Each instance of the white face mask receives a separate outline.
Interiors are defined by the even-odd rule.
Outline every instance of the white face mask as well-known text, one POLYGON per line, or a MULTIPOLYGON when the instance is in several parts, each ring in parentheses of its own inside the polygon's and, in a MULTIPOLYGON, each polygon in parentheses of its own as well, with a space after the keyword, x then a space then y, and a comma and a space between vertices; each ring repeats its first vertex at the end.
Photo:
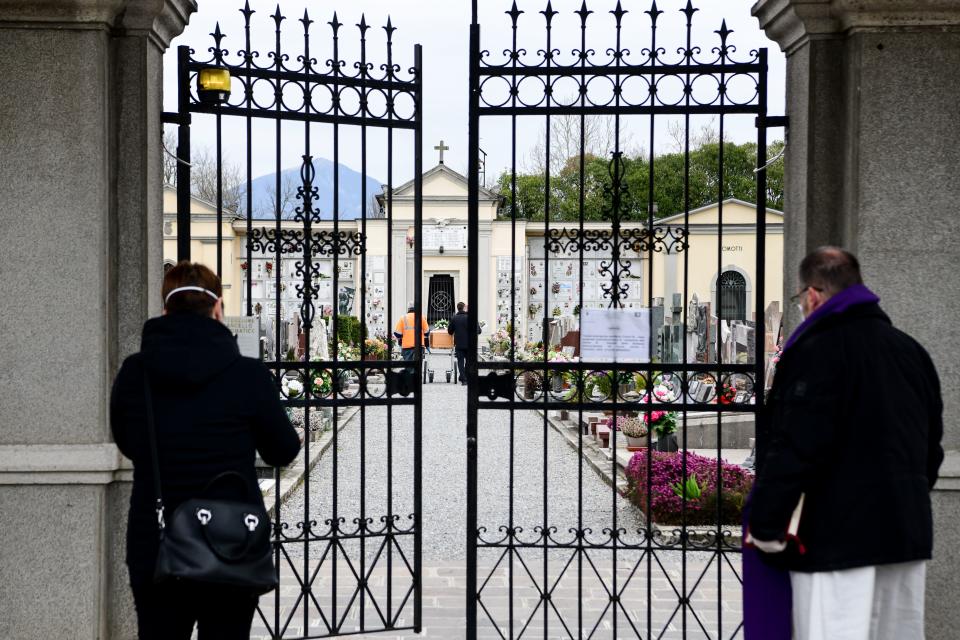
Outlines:
POLYGON ((800 316, 802 320, 806 320, 806 314, 804 313, 803 306, 802 304, 797 304, 796 307, 799 312, 800 316))

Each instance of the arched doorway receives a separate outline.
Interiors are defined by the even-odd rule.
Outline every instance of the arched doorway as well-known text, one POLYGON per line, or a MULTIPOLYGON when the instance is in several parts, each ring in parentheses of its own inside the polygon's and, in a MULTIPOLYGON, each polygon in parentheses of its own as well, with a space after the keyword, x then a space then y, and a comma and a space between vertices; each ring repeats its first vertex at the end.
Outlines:
POLYGON ((743 275, 736 271, 730 270, 722 273, 719 279, 720 317, 729 321, 746 321, 747 282, 743 275))

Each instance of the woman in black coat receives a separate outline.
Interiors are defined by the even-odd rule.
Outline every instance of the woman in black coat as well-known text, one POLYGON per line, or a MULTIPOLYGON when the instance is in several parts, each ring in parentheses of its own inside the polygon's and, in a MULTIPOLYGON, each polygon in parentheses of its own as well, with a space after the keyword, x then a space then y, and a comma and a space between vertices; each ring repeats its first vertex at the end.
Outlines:
POLYGON ((248 639, 257 597, 241 591, 177 581, 155 584, 153 579, 159 542, 152 469, 146 427, 144 376, 148 376, 152 396, 162 490, 167 519, 183 501, 198 496, 213 477, 231 470, 243 475, 245 486, 220 487, 221 496, 263 504, 254 466, 257 450, 268 465, 287 466, 300 450, 300 442, 281 405, 276 382, 260 361, 240 356, 235 338, 223 324, 222 289, 218 277, 204 266, 184 262, 171 269, 163 279, 164 315, 145 323, 140 352, 125 359, 114 383, 111 401, 111 428, 119 450, 135 464, 127 533, 127 561, 138 618, 139 638, 189 639, 196 623, 200 638, 248 639))

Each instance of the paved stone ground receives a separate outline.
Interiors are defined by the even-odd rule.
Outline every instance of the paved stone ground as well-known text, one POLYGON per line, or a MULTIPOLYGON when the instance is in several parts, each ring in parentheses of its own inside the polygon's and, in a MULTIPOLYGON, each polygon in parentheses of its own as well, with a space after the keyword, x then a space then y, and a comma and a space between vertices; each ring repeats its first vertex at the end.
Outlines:
MULTIPOLYGON (((683 586, 684 568, 678 553, 659 552, 652 557, 620 552, 616 567, 620 608, 609 608, 614 571, 611 551, 592 551, 581 557, 559 550, 550 551, 546 568, 552 594, 545 621, 539 593, 544 583, 543 551, 527 549, 513 560, 513 597, 509 590, 509 560, 494 548, 480 555, 480 581, 489 580, 483 588, 477 635, 482 638, 680 638, 685 625, 688 638, 740 637, 739 555, 720 557, 704 552, 687 554, 685 590, 683 586), (686 611, 679 607, 679 592, 690 592, 696 583, 686 611), (510 603, 514 605, 512 633, 510 627, 510 603)), ((546 490, 546 523, 557 528, 557 538, 580 522, 599 536, 613 524, 614 503, 618 526, 635 531, 643 525, 635 509, 599 478, 535 412, 517 412, 511 433, 509 412, 483 412, 479 429, 479 517, 492 539, 510 519, 510 454, 513 450, 513 522, 532 540, 544 522, 544 494, 546 490)), ((411 632, 357 635, 362 638, 464 638, 466 505, 465 438, 465 387, 436 383, 426 386, 423 423, 424 631, 420 637, 411 632)), ((302 488, 292 495, 280 514, 294 536, 306 513, 323 528, 332 514, 334 465, 337 469, 337 516, 344 519, 343 531, 357 527, 352 521, 361 515, 361 441, 364 445, 364 512, 378 526, 387 509, 387 409, 373 407, 342 431, 335 446, 326 453, 302 488)), ((361 555, 358 541, 345 541, 337 554, 337 587, 333 586, 332 552, 321 542, 311 543, 309 560, 304 558, 303 544, 286 544, 279 601, 282 621, 291 620, 283 637, 327 636, 323 615, 330 624, 336 591, 337 618, 343 617, 342 632, 360 632, 360 600, 354 600, 361 555), (310 599, 304 604, 299 583, 303 575, 314 575, 310 599), (354 560, 352 567, 343 561, 345 553, 354 560)), ((404 538, 392 550, 391 614, 387 614, 387 557, 372 540, 367 542, 363 571, 371 576, 363 607, 365 628, 382 626, 380 616, 397 615, 396 627, 412 625, 412 599, 402 603, 410 587, 410 575, 399 552, 413 562, 413 538, 404 538)), ((400 526, 407 526, 413 503, 412 408, 393 409, 392 489, 394 513, 402 515, 400 526)), ((260 605, 271 628, 274 623, 275 595, 264 597, 260 605)), ((271 637, 259 617, 254 623, 254 638, 271 637)))

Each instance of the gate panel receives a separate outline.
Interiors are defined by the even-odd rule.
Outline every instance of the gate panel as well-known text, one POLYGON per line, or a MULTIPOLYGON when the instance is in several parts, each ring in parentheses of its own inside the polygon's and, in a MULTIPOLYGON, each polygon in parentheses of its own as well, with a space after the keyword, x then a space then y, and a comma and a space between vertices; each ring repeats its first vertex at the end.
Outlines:
POLYGON ((304 475, 301 501, 286 508, 280 501, 289 477, 278 468, 273 474, 273 544, 281 588, 261 599, 257 618, 274 638, 312 638, 421 628, 421 383, 410 363, 401 361, 391 330, 395 308, 408 302, 404 287, 394 288, 393 195, 395 164, 399 147, 414 175, 414 300, 420 324, 422 252, 422 66, 420 46, 415 46, 413 66, 406 71, 394 60, 392 22, 374 30, 362 16, 357 25, 343 25, 335 12, 330 22, 315 23, 306 12, 297 20, 287 20, 279 9, 258 22, 248 2, 241 10, 243 30, 233 55, 223 46, 229 41, 218 25, 201 57, 188 47, 179 47, 179 113, 165 118, 180 124, 178 183, 178 258, 191 260, 190 245, 216 242, 216 255, 192 255, 193 260, 215 262, 218 275, 238 274, 243 316, 255 318, 262 331, 262 358, 275 377, 281 401, 304 431, 301 467, 315 470, 304 475), (216 134, 216 231, 214 237, 197 237, 191 230, 191 201, 198 176, 191 180, 190 132, 210 122, 216 134), (233 211, 225 207, 229 163, 224 158, 224 139, 245 131, 245 168, 233 211), (359 202, 345 201, 340 161, 345 139, 361 146, 359 202), (382 195, 368 186, 368 163, 374 145, 386 160, 386 183, 382 195), (271 185, 255 179, 254 164, 264 156, 273 158, 275 177, 271 185), (273 49, 254 51, 251 31, 273 28, 273 49), (368 39, 386 47, 386 60, 375 64, 367 58, 368 39), (200 86, 199 77, 229 71, 229 83, 200 86), (349 36, 360 52, 357 60, 342 57, 341 40, 349 36), (347 441, 341 433, 343 422, 355 413, 358 432, 347 441), (230 250, 226 234, 242 236, 237 254, 230 250), (332 179, 331 198, 322 197, 320 184, 332 179), (394 479, 412 477, 412 485, 399 486, 394 479), (300 170, 284 170, 295 156, 300 170))
POLYGON ((500 324, 501 338, 480 356, 470 348, 468 401, 467 638, 730 638, 742 635, 739 507, 753 479, 747 467, 723 462, 755 432, 769 352, 764 337, 766 246, 766 49, 738 54, 724 22, 701 47, 692 40, 697 9, 692 2, 650 3, 646 11, 583 2, 578 11, 557 12, 550 1, 537 10, 504 4, 505 19, 490 26, 498 44, 483 48, 477 0, 473 2, 470 71, 470 315, 476 323, 481 305, 477 283, 479 215, 480 137, 485 125, 512 139, 511 159, 501 184, 506 203, 498 223, 510 225, 509 314, 500 324), (744 204, 730 199, 727 123, 735 117, 757 120, 751 219, 743 221, 744 204), (705 145, 693 142, 697 122, 716 117, 719 127, 704 193, 692 191, 693 162, 705 145), (724 238, 751 232, 752 300, 743 279, 721 277, 728 269, 724 238), (520 176, 518 142, 533 125, 543 128, 543 172, 520 176), (600 173, 587 134, 600 117, 610 124, 611 142, 600 173), (666 119, 678 126, 679 161, 666 165, 655 151, 666 119), (553 162, 558 119, 573 129, 574 155, 553 162), (564 20, 579 33, 579 47, 561 52, 554 35, 564 20), (591 338, 606 323, 634 326, 612 345, 591 338), (682 185, 677 208, 658 212, 657 199, 668 183, 682 185), (657 31, 670 19, 686 39, 664 43, 657 31), (646 153, 629 153, 627 129, 644 137, 646 153), (647 340, 639 354, 623 345, 644 334, 647 340), (490 494, 505 496, 507 509, 490 508, 490 494), (744 336, 742 350, 726 336, 744 336), (597 474, 608 480, 600 495, 597 474), (523 256, 516 241, 526 234, 523 256), (529 196, 534 179, 540 194, 529 196))

